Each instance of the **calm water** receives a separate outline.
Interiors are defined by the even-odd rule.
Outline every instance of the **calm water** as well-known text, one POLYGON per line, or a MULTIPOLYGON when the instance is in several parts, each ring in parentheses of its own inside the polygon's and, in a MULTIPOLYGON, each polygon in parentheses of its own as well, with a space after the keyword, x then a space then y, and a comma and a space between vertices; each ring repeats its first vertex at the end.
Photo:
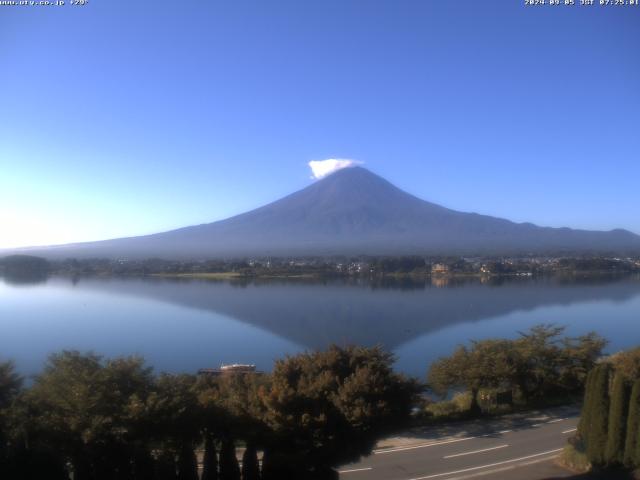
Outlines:
POLYGON ((511 337, 533 325, 544 322, 566 325, 568 334, 575 335, 594 330, 610 339, 609 351, 640 345, 640 279, 636 278, 569 281, 549 280, 521 280, 484 284, 478 281, 435 285, 405 281, 380 284, 336 281, 317 282, 265 281, 242 283, 156 279, 83 279, 51 278, 39 284, 13 284, 0 278, 0 359, 13 358, 22 374, 38 373, 48 353, 65 349, 91 350, 108 356, 142 354, 157 370, 194 372, 200 367, 215 367, 223 363, 256 363, 260 369, 270 370, 274 359, 290 353, 323 347, 330 343, 374 345, 380 343, 397 354, 397 369, 423 377, 430 362, 439 356, 449 354, 458 343, 495 336, 511 337))

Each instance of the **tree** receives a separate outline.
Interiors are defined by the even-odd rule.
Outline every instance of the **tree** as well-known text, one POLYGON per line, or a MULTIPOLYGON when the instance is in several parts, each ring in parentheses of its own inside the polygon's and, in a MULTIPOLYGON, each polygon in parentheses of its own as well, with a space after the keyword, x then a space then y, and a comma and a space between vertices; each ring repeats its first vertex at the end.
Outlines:
POLYGON ((583 425, 585 432, 583 437, 587 447, 586 451, 589 461, 594 465, 606 465, 605 451, 607 443, 607 434, 609 407, 609 380, 611 368, 609 364, 604 363, 597 366, 595 370, 590 402, 587 409, 583 414, 585 418, 583 425))
POLYGON ((567 391, 581 391, 585 385, 587 374, 592 370, 608 342, 602 337, 595 332, 591 332, 576 338, 566 337, 561 340, 561 345, 558 383, 561 388, 567 391))
POLYGON ((136 414, 140 418, 141 425, 145 425, 149 436, 156 444, 156 449, 162 453, 160 457, 163 475, 171 476, 169 465, 173 462, 173 469, 175 473, 175 458, 177 457, 178 480, 197 478, 197 473, 194 456, 194 447, 201 439, 201 411, 199 402, 195 376, 186 374, 179 374, 175 375, 163 373, 156 378, 146 402, 136 405, 136 414))
MULTIPOLYGON (((147 396, 152 381, 150 368, 145 367, 142 358, 130 357, 104 362, 101 357, 90 353, 84 354, 74 351, 66 351, 50 356, 42 374, 37 377, 32 388, 26 393, 25 402, 29 419, 36 419, 29 424, 29 436, 35 446, 57 452, 59 458, 71 462, 75 479, 93 478, 92 470, 102 475, 120 478, 129 474, 130 467, 136 455, 136 442, 141 441, 131 415, 131 406, 147 396)), ((137 450, 142 448, 139 444, 137 450)))
POLYGON ((593 332, 577 338, 566 337, 561 338, 564 328, 551 325, 536 325, 515 340, 493 339, 472 342, 469 347, 459 346, 451 356, 442 358, 433 363, 428 375, 428 383, 436 392, 444 395, 454 389, 464 388, 471 393, 471 400, 470 410, 472 414, 480 414, 480 409, 477 399, 479 390, 485 388, 519 389, 526 403, 535 397, 542 398, 555 391, 568 392, 580 391, 583 387, 588 373, 591 370, 606 344, 605 340, 593 332))
POLYGON ((463 346, 458 347, 450 357, 441 358, 432 364, 428 376, 428 383, 431 388, 443 395, 455 388, 466 388, 471 394, 470 414, 475 415, 480 414, 481 410, 478 401, 478 394, 481 388, 496 388, 502 386, 510 386, 511 380, 516 373, 517 363, 516 352, 511 341, 504 340, 486 340, 482 341, 472 342, 471 349, 463 346))
POLYGON ((181 445, 178 457, 178 480, 198 480, 197 465, 197 460, 193 448, 186 442, 181 445))
POLYGON ((201 480, 218 480, 218 464, 214 438, 210 433, 205 433, 205 448, 203 460, 203 471, 201 480))
POLYGON ((269 387, 269 376, 255 373, 244 373, 239 374, 224 375, 212 378, 200 378, 198 384, 198 398, 203 415, 204 423, 207 432, 220 438, 241 438, 249 443, 260 444, 268 433, 268 428, 263 421, 265 408, 258 391, 269 387))
POLYGON ((165 449, 159 452, 155 462, 155 480, 177 480, 176 467, 175 457, 173 453, 165 449))
POLYGON ((89 447, 95 440, 108 418, 102 410, 105 406, 103 401, 104 387, 100 384, 102 367, 100 357, 91 353, 83 355, 75 351, 67 351, 50 356, 42 374, 37 377, 33 386, 28 393, 28 400, 32 411, 39 419, 35 434, 50 446, 55 445, 63 456, 71 463, 75 478, 81 480, 90 476, 92 451, 89 447))
MULTIPOLYGON (((261 389, 268 388, 269 376, 255 373, 244 373, 225 375, 214 377, 204 377, 199 379, 198 388, 199 393, 198 397, 202 409, 206 436, 222 438, 222 444, 226 449, 220 456, 220 479, 229 474, 236 479, 237 460, 234 453, 230 451, 233 446, 233 439, 243 439, 248 446, 244 455, 255 454, 255 445, 263 444, 269 435, 269 430, 263 421, 265 408, 259 393, 261 389)), ((243 471, 251 467, 251 461, 243 463, 243 471)))
POLYGON ((633 382, 640 378, 640 347, 629 350, 612 355, 611 360, 616 371, 625 376, 628 381, 633 382))
POLYGON ((236 455, 235 445, 233 441, 229 439, 224 439, 222 442, 220 457, 220 480, 240 480, 240 470, 236 455))
POLYGON ((593 401, 593 394, 596 369, 592 369, 588 374, 585 384, 585 391, 582 409, 577 428, 577 434, 582 439, 586 438, 588 425, 586 420, 593 401))
POLYGON ((28 283, 44 281, 46 278, 50 268, 49 262, 44 258, 27 255, 12 255, 0 259, 0 266, 4 266, 4 276, 6 280, 12 283, 28 283))
POLYGON ((623 460, 626 467, 640 467, 640 455, 638 455, 639 450, 638 446, 640 443, 639 439, 640 435, 640 377, 633 385, 631 392, 629 403, 629 412, 627 420, 625 447, 623 460))
POLYGON ((629 400, 629 392, 626 379, 619 371, 614 377, 611 395, 609 414, 608 435, 605 455, 606 463, 610 465, 623 464, 623 459, 625 442, 629 400))
POLYGON ((10 361, 5 362, 0 362, 0 412, 9 407, 21 391, 23 380, 15 371, 15 365, 10 361))
POLYGON ((133 455, 133 477, 137 480, 156 480, 155 477, 154 470, 155 464, 154 459, 145 445, 139 448, 136 448, 133 455))
POLYGON ((242 480, 260 480, 260 474, 259 465, 256 448, 252 444, 248 444, 243 455, 242 468, 242 480))
POLYGON ((7 472, 10 452, 9 451, 9 423, 10 409, 20 393, 22 388, 23 380, 15 371, 14 363, 10 362, 2 362, 0 365, 0 477, 9 477, 7 472))
POLYGON ((292 472, 288 463, 288 459, 286 454, 279 453, 268 447, 265 450, 263 454, 261 474, 262 480, 297 480, 294 472, 292 472))
MULTIPOLYGON (((265 422, 274 431, 266 455, 273 470, 282 469, 284 459, 297 478, 313 478, 319 475, 333 476, 331 468, 370 453, 380 435, 394 428, 400 428, 409 418, 412 404, 419 390, 417 384, 392 371, 393 356, 377 348, 368 349, 355 347, 343 348, 332 346, 327 351, 301 354, 277 361, 272 376, 271 388, 262 391, 262 397, 266 407, 265 422)), ((270 476, 265 465, 264 478, 270 476)))
POLYGON ((559 327, 552 325, 538 325, 533 327, 527 332, 520 333, 520 338, 514 342, 519 355, 515 380, 526 401, 534 396, 543 397, 556 385, 561 366, 562 350, 560 344, 559 337, 564 331, 564 327, 559 327))
POLYGON ((640 467, 640 439, 637 439, 636 443, 634 456, 633 459, 633 464, 635 468, 636 468, 640 467))

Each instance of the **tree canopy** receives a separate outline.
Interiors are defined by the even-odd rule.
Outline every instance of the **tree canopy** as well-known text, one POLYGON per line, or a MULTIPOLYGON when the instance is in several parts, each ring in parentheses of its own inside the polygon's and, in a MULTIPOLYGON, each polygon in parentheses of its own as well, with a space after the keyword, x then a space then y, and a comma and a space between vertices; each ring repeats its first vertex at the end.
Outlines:
POLYGON ((342 348, 334 346, 325 351, 296 355, 276 362, 270 390, 264 392, 263 398, 266 408, 265 421, 274 433, 274 446, 280 454, 284 453, 294 470, 305 472, 307 476, 358 458, 371 452, 377 438, 385 432, 403 425, 409 417, 410 411, 419 389, 417 383, 393 372, 393 356, 377 348, 368 349, 356 347, 342 348))
POLYGON ((562 337, 565 328, 550 325, 537 325, 513 340, 499 339, 490 339, 471 342, 469 346, 459 346, 451 356, 441 358, 433 363, 428 373, 428 385, 437 393, 444 395, 450 391, 464 389, 471 393, 471 413, 476 414, 480 413, 480 407, 478 403, 478 392, 482 389, 499 389, 511 391, 517 390, 526 401, 537 398, 543 398, 550 393, 559 392, 579 392, 583 388, 587 374, 601 354, 606 343, 604 339, 593 333, 578 337, 562 337))
MULTIPOLYGON (((273 374, 233 374, 210 378, 186 374, 154 374, 139 356, 107 359, 89 352, 65 351, 50 356, 41 374, 35 377, 33 384, 23 391, 21 380, 10 363, 0 364, 0 473, 9 478, 24 476, 36 459, 40 469, 33 477, 61 479, 73 474, 75 480, 165 480, 196 480, 198 476, 195 450, 203 446, 207 479, 240 479, 241 473, 237 459, 236 442, 245 444, 243 474, 247 479, 260 477, 257 449, 269 452, 276 478, 332 478, 337 475, 331 468, 370 452, 379 436, 407 421, 419 385, 392 371, 393 356, 378 349, 330 347, 327 351, 301 354, 276 362, 273 374)), ((270 469, 263 467, 264 478, 268 478, 270 469)))

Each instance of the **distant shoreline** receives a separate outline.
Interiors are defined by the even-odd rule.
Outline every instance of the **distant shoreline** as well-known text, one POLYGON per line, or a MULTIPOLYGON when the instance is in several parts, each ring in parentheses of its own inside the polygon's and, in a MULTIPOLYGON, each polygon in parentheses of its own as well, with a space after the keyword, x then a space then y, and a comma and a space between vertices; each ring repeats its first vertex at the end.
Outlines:
POLYGON ((241 278, 245 276, 241 273, 235 272, 202 272, 200 273, 164 273, 142 274, 137 276, 163 277, 178 278, 189 278, 212 279, 220 279, 241 278))
MULTIPOLYGON (((381 273, 374 275, 358 275, 350 274, 310 272, 302 273, 273 273, 259 272, 245 273, 229 271, 225 272, 206 272, 174 273, 170 272, 146 274, 130 274, 124 276, 141 277, 170 278, 201 279, 210 280, 253 279, 317 279, 340 278, 365 278, 369 279, 380 278, 405 279, 423 279, 442 280, 451 279, 514 278, 527 279, 548 277, 569 276, 594 277, 609 276, 620 276, 633 275, 635 272, 620 272, 601 270, 583 271, 557 270, 541 273, 488 273, 466 272, 452 272, 445 274, 417 273, 413 272, 401 273, 396 272, 388 273, 381 273)), ((103 274, 100 276, 123 276, 116 274, 103 274)))
POLYGON ((261 278, 316 278, 329 277, 325 275, 319 275, 311 273, 279 274, 247 274, 236 272, 199 272, 195 273, 160 273, 136 275, 134 276, 169 278, 182 278, 205 279, 217 280, 236 279, 261 278))
POLYGON ((519 258, 463 257, 446 257, 428 258, 417 256, 389 257, 323 258, 280 258, 225 260, 174 260, 152 259, 141 260, 85 259, 70 259, 59 261, 49 261, 43 258, 25 255, 15 255, 0 258, 0 275, 11 276, 18 280, 39 279, 48 275, 78 276, 160 278, 241 281, 256 279, 279 279, 318 280, 344 278, 378 281, 384 279, 427 281, 437 284, 451 280, 477 279, 483 282, 493 279, 517 279, 555 277, 595 277, 640 274, 640 257, 619 258, 615 257, 530 257, 519 258))

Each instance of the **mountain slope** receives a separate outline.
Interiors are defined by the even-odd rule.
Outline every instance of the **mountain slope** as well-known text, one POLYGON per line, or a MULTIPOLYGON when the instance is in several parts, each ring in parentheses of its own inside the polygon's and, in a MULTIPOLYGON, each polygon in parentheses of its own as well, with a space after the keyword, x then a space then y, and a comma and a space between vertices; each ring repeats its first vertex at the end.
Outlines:
POLYGON ((304 189, 265 206, 225 220, 152 235, 29 250, 34 253, 52 257, 149 257, 182 258, 261 255, 400 254, 456 254, 566 251, 579 252, 623 252, 640 251, 640 237, 624 230, 615 230, 606 232, 540 227, 528 223, 520 224, 490 216, 454 211, 420 199, 399 189, 361 166, 338 171, 304 189))

